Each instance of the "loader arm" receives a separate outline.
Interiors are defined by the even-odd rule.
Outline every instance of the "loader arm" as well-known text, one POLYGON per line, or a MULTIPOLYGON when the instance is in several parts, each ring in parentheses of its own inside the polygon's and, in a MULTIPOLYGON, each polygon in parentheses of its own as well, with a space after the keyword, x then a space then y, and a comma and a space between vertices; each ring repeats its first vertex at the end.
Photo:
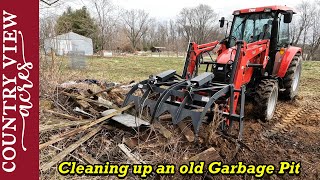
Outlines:
MULTIPOLYGON (((247 44, 245 41, 237 41, 236 46, 231 48, 230 47, 230 51, 235 51, 236 53, 233 59, 231 59, 232 63, 232 69, 231 76, 228 82, 230 86, 228 102, 228 105, 223 108, 222 111, 226 118, 225 122, 226 126, 232 127, 233 120, 238 120, 242 129, 243 126, 244 109, 246 85, 251 81, 253 73, 255 68, 265 69, 268 62, 268 57, 270 40, 266 39, 247 44), (240 104, 240 112, 235 112, 238 105, 239 99, 241 97, 240 104)), ((186 65, 188 65, 188 75, 198 75, 193 71, 197 70, 196 67, 201 63, 199 59, 202 54, 212 50, 219 44, 216 40, 215 42, 199 45, 192 43, 191 50, 188 55, 190 58, 190 62, 186 65)), ((205 107, 204 112, 209 111, 211 105, 213 105, 214 101, 210 102, 210 100, 205 107)), ((222 52, 227 50, 225 46, 220 46, 218 51, 218 55, 222 52)), ((239 139, 243 138, 242 137, 242 130, 241 128, 239 134, 239 139)), ((230 62, 229 60, 223 62, 230 62)), ((219 59, 216 61, 219 62, 219 59)))
POLYGON ((263 40, 252 43, 248 44, 244 41, 240 42, 237 42, 237 50, 233 64, 233 72, 231 76, 230 82, 233 86, 235 91, 229 100, 229 104, 231 108, 230 107, 230 112, 235 115, 237 106, 241 88, 250 82, 253 74, 254 68, 264 69, 267 65, 268 61, 269 46, 270 40, 263 40), (232 101, 233 105, 231 106, 232 101))
POLYGON ((188 49, 185 63, 184 67, 184 71, 182 75, 183 78, 188 79, 192 78, 192 77, 196 76, 195 71, 197 64, 198 66, 199 60, 199 56, 203 54, 204 53, 212 51, 213 49, 217 47, 217 45, 221 42, 217 41, 199 45, 197 43, 193 42, 190 43, 188 49))
MULTIPOLYGON (((234 94, 234 100, 229 99, 229 107, 236 107, 237 105, 241 86, 245 85, 250 82, 253 72, 254 68, 259 68, 263 69, 267 66, 268 58, 270 40, 266 39, 247 44, 246 42, 242 41, 238 41, 237 46, 231 48, 231 51, 236 51, 236 55, 234 56, 232 67, 232 72, 229 84, 233 84, 232 85, 236 91, 234 94), (230 102, 233 102, 233 106, 230 106, 230 102)), ((196 68, 201 63, 199 59, 202 54, 209 52, 216 48, 220 41, 215 41, 213 42, 199 45, 194 42, 190 43, 190 47, 186 58, 190 58, 186 60, 185 69, 187 69, 187 73, 186 79, 191 78, 197 75, 196 68)), ((219 53, 226 50, 226 47, 222 44, 217 52, 219 53)), ((235 113, 235 108, 230 108, 230 112, 235 113)))

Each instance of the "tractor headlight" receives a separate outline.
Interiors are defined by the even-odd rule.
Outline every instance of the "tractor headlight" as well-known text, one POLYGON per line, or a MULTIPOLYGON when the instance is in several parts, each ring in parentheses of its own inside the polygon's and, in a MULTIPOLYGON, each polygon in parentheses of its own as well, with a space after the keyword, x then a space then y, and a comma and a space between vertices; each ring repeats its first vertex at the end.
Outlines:
POLYGON ((285 48, 281 48, 279 52, 281 56, 282 55, 285 53, 285 48))

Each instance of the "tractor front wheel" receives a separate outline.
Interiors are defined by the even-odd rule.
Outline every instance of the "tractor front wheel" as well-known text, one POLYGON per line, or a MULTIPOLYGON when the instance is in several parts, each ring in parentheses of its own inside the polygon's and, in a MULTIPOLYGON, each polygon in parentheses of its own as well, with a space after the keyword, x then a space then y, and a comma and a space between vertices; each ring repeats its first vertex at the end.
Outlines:
POLYGON ((301 72, 302 66, 300 58, 300 56, 296 55, 292 60, 286 73, 283 79, 283 81, 284 91, 280 91, 280 98, 288 100, 292 100, 298 93, 298 89, 300 81, 301 72))
POLYGON ((254 100, 255 102, 255 111, 257 118, 258 118, 264 122, 271 120, 275 111, 278 98, 278 84, 277 80, 271 79, 263 79, 259 84, 256 89, 254 100))

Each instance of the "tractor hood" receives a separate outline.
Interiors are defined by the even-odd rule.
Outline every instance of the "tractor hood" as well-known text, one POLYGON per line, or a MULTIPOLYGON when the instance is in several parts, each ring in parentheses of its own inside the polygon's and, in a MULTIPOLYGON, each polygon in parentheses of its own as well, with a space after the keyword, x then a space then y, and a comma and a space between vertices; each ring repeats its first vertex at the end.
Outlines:
POLYGON ((226 64, 230 61, 233 61, 236 53, 236 48, 235 46, 230 48, 229 48, 221 53, 222 54, 218 55, 217 59, 217 63, 222 64, 226 64))
MULTIPOLYGON (((266 51, 268 52, 267 48, 269 45, 269 40, 261 40, 259 41, 258 41, 246 44, 246 42, 244 45, 246 50, 246 55, 252 59, 256 56, 264 51, 266 51)), ((235 57, 237 47, 235 46, 232 47, 227 49, 217 56, 217 63, 222 64, 226 64, 231 61, 233 61, 235 57)), ((264 63, 266 63, 265 61, 264 63)), ((264 65, 265 67, 265 64, 264 65)))

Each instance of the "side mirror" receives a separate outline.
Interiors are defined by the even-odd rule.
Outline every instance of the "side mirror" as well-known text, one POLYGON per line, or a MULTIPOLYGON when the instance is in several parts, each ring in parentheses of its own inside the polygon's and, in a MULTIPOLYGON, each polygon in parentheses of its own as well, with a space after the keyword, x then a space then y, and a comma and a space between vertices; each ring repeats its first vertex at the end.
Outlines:
POLYGON ((284 23, 291 23, 293 15, 293 11, 287 11, 284 15, 284 23))
POLYGON ((219 19, 220 24, 220 28, 222 28, 224 25, 225 18, 223 17, 221 17, 220 21, 219 19))

